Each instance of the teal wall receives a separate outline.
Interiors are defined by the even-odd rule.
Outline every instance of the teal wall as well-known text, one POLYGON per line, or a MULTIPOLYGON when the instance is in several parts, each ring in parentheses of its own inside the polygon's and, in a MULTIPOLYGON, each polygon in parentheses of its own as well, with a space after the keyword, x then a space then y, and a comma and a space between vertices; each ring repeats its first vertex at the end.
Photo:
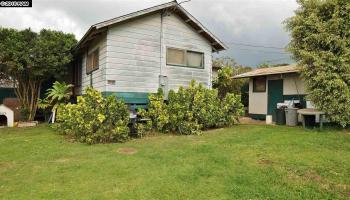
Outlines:
POLYGON ((267 113, 268 115, 272 115, 272 120, 275 121, 276 121, 276 115, 275 111, 277 103, 279 103, 284 102, 283 89, 283 80, 279 79, 280 80, 268 80, 268 91, 267 96, 268 94, 267 109, 267 113))
POLYGON ((256 120, 265 120, 266 119, 266 115, 262 114, 249 114, 249 117, 256 120))
POLYGON ((125 92, 102 92, 103 96, 115 96, 119 99, 121 99, 125 101, 125 103, 132 104, 148 104, 148 97, 149 93, 143 93, 125 92))
POLYGON ((16 97, 15 92, 13 88, 0 88, 0 104, 2 104, 4 99, 7 98, 14 98, 16 97))
POLYGON ((133 110, 141 108, 147 108, 147 105, 149 102, 148 98, 149 94, 150 93, 144 93, 126 92, 102 92, 102 95, 105 96, 114 96, 122 100, 126 103, 129 104, 130 108, 133 110))

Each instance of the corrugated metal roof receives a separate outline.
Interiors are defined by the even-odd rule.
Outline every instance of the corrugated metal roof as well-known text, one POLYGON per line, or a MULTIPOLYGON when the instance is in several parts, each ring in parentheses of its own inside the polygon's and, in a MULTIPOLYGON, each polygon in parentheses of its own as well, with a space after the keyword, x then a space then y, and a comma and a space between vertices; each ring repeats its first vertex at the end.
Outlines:
POLYGON ((233 77, 234 79, 251 77, 260 76, 270 75, 277 74, 295 73, 300 71, 300 69, 296 66, 298 65, 287 65, 289 66, 284 66, 265 68, 257 69, 249 72, 237 75, 233 77))

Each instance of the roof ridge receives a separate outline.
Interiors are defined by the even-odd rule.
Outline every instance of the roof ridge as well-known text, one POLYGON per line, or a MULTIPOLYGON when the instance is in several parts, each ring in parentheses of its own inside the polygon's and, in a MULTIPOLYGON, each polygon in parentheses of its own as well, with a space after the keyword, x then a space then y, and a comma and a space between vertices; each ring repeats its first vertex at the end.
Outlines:
POLYGON ((103 32, 103 28, 119 23, 149 14, 161 11, 161 10, 170 8, 174 7, 178 12, 183 14, 182 20, 186 20, 186 23, 192 24, 191 26, 195 29, 199 28, 201 30, 196 30, 198 33, 207 39, 212 47, 213 51, 218 51, 227 49, 228 47, 221 41, 202 24, 175 0, 147 8, 127 14, 123 15, 107 20, 92 25, 84 35, 79 41, 76 46, 73 50, 77 50, 84 43, 86 39, 89 39, 89 37, 92 33, 97 32, 101 29, 103 32), (183 17, 187 18, 189 19, 183 19, 183 17))
POLYGON ((159 7, 163 6, 168 7, 170 7, 170 5, 179 5, 176 0, 171 1, 166 3, 160 4, 153 6, 143 9, 139 10, 126 14, 122 15, 109 19, 102 21, 92 25, 92 26, 96 26, 103 23, 110 21, 112 21, 116 19, 132 15, 137 13, 140 12, 153 9, 159 7), (164 5, 169 5, 167 6, 164 5))

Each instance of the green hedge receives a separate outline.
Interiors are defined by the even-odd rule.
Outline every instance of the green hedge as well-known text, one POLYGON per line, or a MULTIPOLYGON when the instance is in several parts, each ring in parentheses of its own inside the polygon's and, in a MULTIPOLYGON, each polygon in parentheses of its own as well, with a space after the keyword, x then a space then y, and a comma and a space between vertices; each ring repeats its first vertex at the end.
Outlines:
POLYGON ((228 94, 221 100, 218 96, 217 90, 208 89, 201 84, 196 84, 193 80, 188 88, 180 87, 178 92, 171 90, 168 95, 168 99, 165 103, 163 93, 160 89, 156 95, 150 95, 149 100, 148 111, 142 110, 138 113, 144 118, 149 118, 151 123, 145 124, 140 124, 139 128, 141 136, 151 129, 160 132, 171 132, 188 135, 193 134, 200 134, 202 130, 206 130, 210 128, 214 128, 231 126, 238 122, 238 118, 243 114, 243 106, 240 100, 240 95, 228 94))
POLYGON ((78 97, 77 104, 68 104, 59 108, 58 111, 56 128, 60 132, 71 136, 84 143, 92 144, 99 143, 122 142, 126 141, 129 137, 129 133, 130 131, 128 127, 129 117, 129 113, 127 105, 122 101, 118 100, 113 96, 111 96, 104 98, 101 93, 91 88, 87 88, 85 91, 86 95, 78 97))

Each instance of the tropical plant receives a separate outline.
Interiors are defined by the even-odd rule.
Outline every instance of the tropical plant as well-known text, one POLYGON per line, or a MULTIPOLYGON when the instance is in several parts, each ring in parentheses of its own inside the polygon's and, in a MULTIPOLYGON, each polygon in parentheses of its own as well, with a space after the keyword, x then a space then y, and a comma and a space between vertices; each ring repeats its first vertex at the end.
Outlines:
POLYGON ((308 94, 307 98, 312 101, 315 106, 328 114, 328 119, 345 127, 350 124, 350 28, 350 1, 346 0, 297 0, 300 6, 296 11, 294 16, 286 20, 286 28, 290 31, 292 39, 289 45, 289 49, 301 68, 301 73, 306 83, 308 94))
POLYGON ((56 129, 62 134, 66 134, 73 137, 80 142, 91 144, 99 143, 122 142, 126 141, 129 137, 129 133, 130 131, 128 127, 129 119, 129 111, 127 105, 122 101, 118 100, 113 96, 103 97, 101 93, 91 88, 86 88, 84 96, 79 96, 77 100, 77 104, 72 104, 60 105, 58 109, 56 129))
POLYGON ((55 82, 54 82, 53 86, 47 90, 46 97, 44 100, 39 101, 39 108, 43 108, 52 107, 51 112, 52 110, 52 123, 56 122, 55 121, 55 117, 56 111, 59 105, 68 101, 72 95, 72 89, 73 85, 71 84, 61 83, 57 81, 55 82))
POLYGON ((26 115, 26 120, 33 120, 38 106, 38 101, 42 83, 47 80, 54 78, 57 80, 61 79, 67 72, 67 68, 73 58, 71 50, 76 43, 75 35, 71 34, 67 34, 60 31, 55 31, 44 29, 37 33, 34 32, 29 29, 21 30, 6 28, 0 28, 0 72, 7 77, 11 77, 15 84, 15 93, 21 104, 22 110, 26 115))
POLYGON ((72 90, 71 90, 73 86, 72 84, 61 83, 57 81, 53 84, 52 88, 49 88, 46 93, 47 97, 46 97, 53 106, 54 104, 54 107, 57 107, 59 103, 68 101, 70 98, 72 94, 72 90))

